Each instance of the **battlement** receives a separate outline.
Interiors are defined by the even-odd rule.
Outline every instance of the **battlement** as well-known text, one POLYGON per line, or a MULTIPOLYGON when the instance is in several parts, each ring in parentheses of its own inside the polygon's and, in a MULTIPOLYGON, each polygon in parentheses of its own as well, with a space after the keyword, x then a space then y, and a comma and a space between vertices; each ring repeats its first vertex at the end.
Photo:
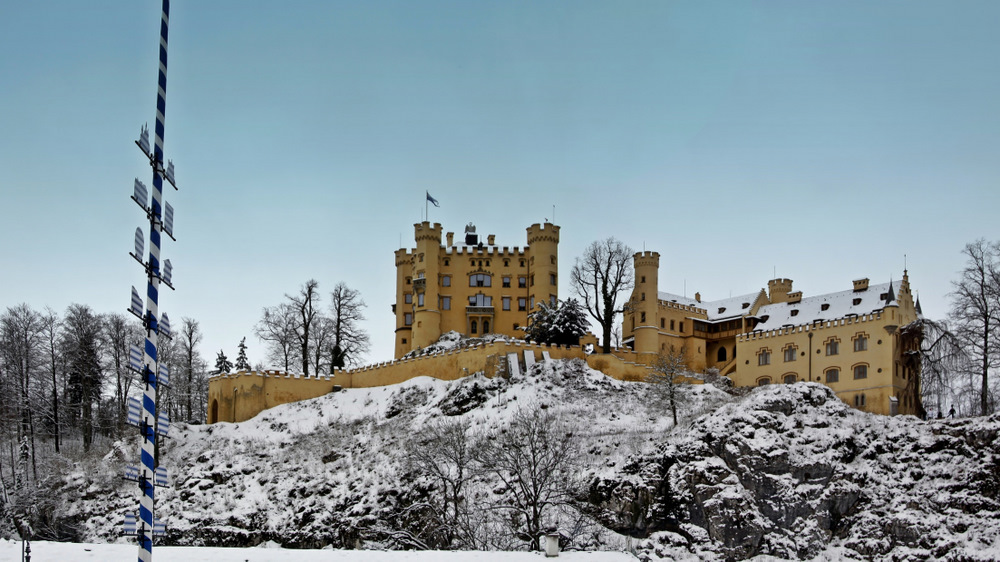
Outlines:
POLYGON ((653 267, 658 268, 659 264, 659 253, 652 251, 645 251, 641 252, 636 252, 633 257, 634 261, 634 265, 636 268, 641 267, 653 267))
POLYGON ((796 333, 813 332, 817 332, 827 328, 833 328, 882 320, 882 311, 869 314, 856 316, 851 316, 830 320, 787 326, 770 330, 766 330, 756 331, 738 335, 737 342, 740 343, 787 335, 796 333))
POLYGON ((543 224, 533 224, 527 228, 527 241, 529 246, 538 242, 547 242, 558 243, 560 227, 551 223, 547 222, 543 224))
POLYGON ((423 222, 414 224, 415 232, 415 240, 419 242, 423 240, 435 241, 440 245, 442 233, 442 227, 440 223, 436 223, 432 226, 427 220, 423 222))
POLYGON ((665 308, 678 310, 700 314, 707 316, 707 309, 702 308, 691 305, 686 305, 670 301, 659 299, 658 302, 660 308, 665 308))

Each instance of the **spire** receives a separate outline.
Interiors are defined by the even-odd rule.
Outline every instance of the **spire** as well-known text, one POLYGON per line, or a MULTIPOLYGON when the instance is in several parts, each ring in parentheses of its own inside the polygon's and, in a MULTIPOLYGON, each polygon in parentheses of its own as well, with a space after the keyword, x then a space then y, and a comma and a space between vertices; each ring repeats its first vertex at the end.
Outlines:
POLYGON ((918 294, 915 305, 915 310, 918 315, 922 316, 922 310, 919 299, 919 295, 918 294))
POLYGON ((891 278, 890 279, 889 289, 887 293, 886 302, 887 305, 892 304, 896 299, 891 278))

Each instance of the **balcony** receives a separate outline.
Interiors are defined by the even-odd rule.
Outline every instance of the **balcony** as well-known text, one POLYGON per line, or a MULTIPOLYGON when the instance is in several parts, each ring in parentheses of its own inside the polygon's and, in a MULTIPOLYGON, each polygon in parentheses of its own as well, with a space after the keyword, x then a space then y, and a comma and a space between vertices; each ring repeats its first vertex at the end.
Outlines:
POLYGON ((466 311, 468 315, 494 315, 494 306, 467 306, 466 311))
POLYGON ((413 288, 415 292, 425 292, 426 288, 426 278, 417 278, 413 280, 413 288))

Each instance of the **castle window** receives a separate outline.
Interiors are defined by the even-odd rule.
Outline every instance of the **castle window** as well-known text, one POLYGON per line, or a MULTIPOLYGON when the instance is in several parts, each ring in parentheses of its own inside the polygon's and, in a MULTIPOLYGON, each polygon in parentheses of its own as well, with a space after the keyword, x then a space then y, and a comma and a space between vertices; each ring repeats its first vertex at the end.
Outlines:
POLYGON ((469 297, 469 306, 488 307, 492 306, 492 297, 478 293, 480 294, 473 295, 469 297))
POLYGON ((727 307, 719 307, 718 312, 718 314, 721 314, 725 312, 726 308, 727 307))
POLYGON ((520 259, 519 261, 519 265, 520 267, 524 267, 525 265, 525 261, 524 259, 520 259))
POLYGON ((450 287, 451 285, 451 276, 449 275, 444 275, 446 276, 442 276, 441 285, 445 287, 450 287))
POLYGON ((830 306, 828 303, 825 303, 821 305, 821 310, 824 311, 828 310, 830 306))
POLYGON ((797 375, 795 374, 786 374, 788 375, 784 375, 783 380, 784 384, 792 384, 796 382, 797 380, 797 375))
POLYGON ((854 352, 867 351, 867 338, 863 335, 859 335, 854 341, 854 352))
POLYGON ((411 277, 406 277, 405 279, 405 283, 406 285, 410 285, 412 281, 411 277))
POLYGON ((550 306, 552 307, 556 307, 557 305, 557 297, 554 295, 550 295, 550 306))
POLYGON ((643 322, 643 324, 646 320, 646 314, 645 312, 641 312, 640 322, 643 322))
POLYGON ((861 304, 862 300, 861 298, 854 298, 852 302, 856 306, 861 304))
POLYGON ((665 319, 661 318, 660 321, 660 328, 663 329, 665 328, 665 319))
POLYGON ((556 263, 556 257, 554 256, 550 256, 550 263, 553 265, 557 264, 556 263))
POLYGON ((446 258, 443 261, 444 266, 449 266, 450 264, 450 260, 446 258))
POLYGON ((724 363, 727 359, 727 351, 725 347, 720 347, 717 353, 717 362, 724 363))
POLYGON ((440 305, 442 310, 451 310, 451 296, 441 296, 440 299, 441 305, 440 305))
POLYGON ((839 340, 833 339, 826 343, 826 356, 839 355, 839 340))
POLYGON ((764 386, 770 384, 771 381, 769 377, 762 377, 757 380, 757 386, 764 386))
POLYGON ((523 297, 519 297, 518 300, 518 310, 521 311, 525 311, 526 309, 526 304, 527 300, 523 297))
POLYGON ((424 306, 424 293, 418 293, 417 298, 417 306, 421 307, 424 306))
POLYGON ((641 276, 641 281, 639 282, 643 283, 646 283, 646 278, 645 276, 641 276))
POLYGON ((535 285, 535 277, 536 276, 532 275, 530 277, 530 285, 533 286, 535 285))
POLYGON ((534 296, 531 296, 529 300, 529 308, 533 310, 535 307, 535 303, 534 296))
POLYGON ((476 320, 472 320, 470 327, 471 325, 470 333, 472 334, 476 334, 477 332, 477 324, 476 320))
POLYGON ((402 344, 406 344, 407 343, 407 339, 406 338, 402 338, 401 342, 402 344))
POLYGON ((854 376, 854 380, 863 379, 867 379, 867 365, 858 365, 853 368, 854 376))
POLYGON ((641 297, 640 299, 641 301, 645 301, 645 293, 641 293, 641 297))
POLYGON ((404 303, 407 304, 412 304, 412 293, 405 293, 404 296, 404 303))
POLYGON ((504 259, 504 267, 509 267, 509 259, 504 259))
POLYGON ((766 350, 761 350, 758 354, 758 365, 763 366, 770 365, 770 351, 766 350))
POLYGON ((682 321, 683 322, 679 322, 679 332, 682 333, 684 332, 684 322, 682 321))
POLYGON ((408 326, 412 325, 413 319, 412 313, 405 313, 404 316, 404 325, 408 326))
POLYGON ((860 395, 855 395, 854 399, 854 403, 855 407, 864 407, 866 404, 866 398, 864 394, 858 394, 860 395))
POLYGON ((518 284, 519 288, 526 288, 527 284, 527 278, 523 276, 519 276, 518 279, 518 284))
POLYGON ((418 255, 419 261, 419 262, 423 262, 424 260, 424 254, 422 253, 418 255))
POLYGON ((557 285, 556 275, 554 274, 550 274, 550 284, 554 286, 557 285))
POLYGON ((742 304, 742 309, 746 309, 749 308, 750 304, 751 303, 745 302, 743 303, 742 304))
POLYGON ((791 346, 784 350, 784 362, 790 362, 795 361, 797 357, 797 347, 791 346))
POLYGON ((485 334, 489 333, 490 329, 490 325, 488 320, 483 320, 483 333, 485 334))
POLYGON ((502 310, 507 311, 511 310, 510 309, 511 303, 511 297, 502 297, 502 310))
POLYGON ((676 321, 672 320, 670 322, 670 329, 671 331, 675 330, 675 322, 676 321))
POLYGON ((511 284, 511 278, 508 276, 504 277, 502 277, 502 287, 506 288, 510 288, 511 284))
POLYGON ((491 276, 486 274, 472 274, 469 279, 469 287, 491 287, 491 276))
MULTIPOLYGON (((490 267, 491 263, 490 260, 486 260, 486 266, 489 267, 490 267)), ((486 333, 485 328, 485 324, 484 327, 484 333, 486 333)))
POLYGON ((798 309, 793 309, 792 311, 791 309, 790 315, 793 316, 793 317, 798 315, 799 311, 798 309))
POLYGON ((833 368, 835 369, 830 369, 826 371, 825 376, 826 374, 826 383, 834 383, 839 382, 839 369, 833 368))

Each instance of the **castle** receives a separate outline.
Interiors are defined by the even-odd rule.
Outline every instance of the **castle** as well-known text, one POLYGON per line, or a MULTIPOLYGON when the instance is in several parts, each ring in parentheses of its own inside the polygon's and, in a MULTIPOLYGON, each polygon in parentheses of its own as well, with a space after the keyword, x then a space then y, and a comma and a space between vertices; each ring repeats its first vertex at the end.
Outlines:
POLYGON ((559 227, 550 223, 534 224, 527 228, 527 247, 496 247, 494 234, 482 241, 471 224, 466 227, 464 237, 457 246, 452 232, 446 233, 446 244, 442 245, 442 225, 423 222, 414 225, 416 248, 395 251, 397 276, 395 302, 392 309, 395 315, 395 357, 400 358, 409 352, 423 348, 437 341, 443 333, 454 331, 471 336, 493 333, 523 338, 522 327, 527 325, 529 313, 539 301, 555 304, 558 298, 558 257, 559 227))
POLYGON ((712 367, 732 379, 736 387, 803 381, 821 382, 832 388, 843 401, 862 410, 888 415, 921 413, 918 354, 921 342, 920 330, 903 329, 919 318, 919 303, 914 301, 906 270, 901 281, 871 285, 868 278, 855 280, 849 290, 804 298, 802 291, 792 291, 792 279, 771 279, 766 290, 715 301, 703 301, 698 292, 691 298, 658 291, 659 253, 641 252, 634 255, 635 284, 621 325, 624 342, 639 354, 682 353, 689 368, 700 373, 712 367))
MULTIPOLYGON (((919 350, 923 333, 912 325, 920 316, 919 303, 914 301, 905 269, 901 281, 873 285, 860 278, 844 291, 808 297, 793 289, 791 279, 774 279, 756 293, 705 302, 697 292, 693 298, 658 291, 659 253, 642 251, 633 256, 635 283, 622 320, 623 348, 613 348, 610 354, 587 354, 581 346, 542 346, 527 342, 486 342, 464 349, 419 353, 451 330, 469 337, 492 333, 520 338, 536 303, 557 301, 559 227, 548 222, 527 227, 527 247, 498 247, 492 234, 483 241, 470 223, 459 246, 449 231, 443 245, 441 224, 415 223, 415 248, 396 250, 395 360, 311 378, 271 371, 217 375, 209 380, 209 422, 242 421, 276 405, 316 397, 336 390, 394 385, 421 375, 450 380, 481 371, 490 376, 528 369, 538 360, 578 358, 617 380, 644 381, 662 354, 682 353, 689 370, 698 373, 714 368, 741 387, 802 381, 820 382, 832 388, 842 400, 856 408, 885 415, 921 414, 919 350)), ((591 334, 583 342, 597 342, 591 334)))

